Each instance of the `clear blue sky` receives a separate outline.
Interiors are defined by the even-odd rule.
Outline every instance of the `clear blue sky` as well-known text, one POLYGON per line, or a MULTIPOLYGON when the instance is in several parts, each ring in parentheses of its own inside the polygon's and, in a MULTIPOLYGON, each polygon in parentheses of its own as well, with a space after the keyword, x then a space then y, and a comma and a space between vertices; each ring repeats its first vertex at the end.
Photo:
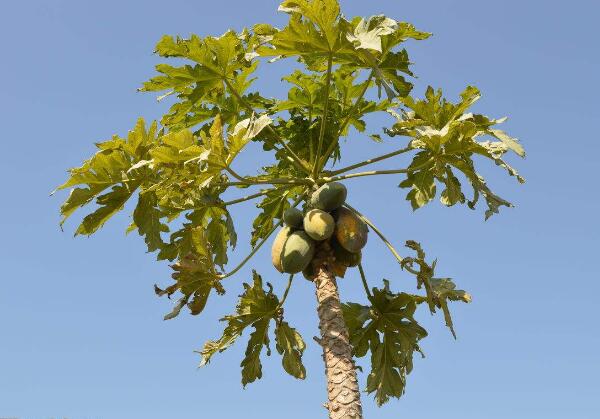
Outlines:
MULTIPOLYGON (((314 292, 309 282, 298 281, 290 296, 287 319, 301 330, 310 347, 304 355, 309 377, 301 383, 283 374, 277 356, 264 359, 264 380, 241 389, 239 366, 244 343, 214 358, 209 368, 197 370, 198 356, 193 353, 206 339, 217 337, 221 327, 216 320, 229 311, 251 270, 243 269, 222 300, 213 299, 202 317, 183 316, 168 322, 161 321, 170 303, 154 296, 152 284, 168 282, 169 267, 155 262, 137 235, 124 236, 128 215, 119 216, 94 238, 73 238, 74 221, 60 232, 58 208, 65 194, 49 198, 48 193, 66 178, 65 168, 76 166, 93 152, 93 143, 132 128, 137 117, 156 118, 166 110, 151 95, 136 93, 136 88, 154 72, 153 44, 164 34, 218 34, 258 22, 283 23, 276 1, 51 1, 4 1, 0 27, 2 46, 0 119, 2 123, 2 142, 0 226, 4 238, 0 245, 0 417, 89 419, 230 418, 296 419, 326 417, 324 377, 319 349, 310 338, 317 334, 314 292)), ((386 14, 435 33, 431 40, 407 44, 418 78, 416 95, 429 83, 442 87, 452 99, 468 84, 476 84, 484 93, 475 110, 493 116, 511 116, 504 128, 522 140, 528 152, 527 160, 512 160, 529 182, 522 187, 493 166, 482 169, 498 192, 518 205, 484 223, 482 210, 447 209, 435 204, 413 214, 394 178, 384 178, 374 184, 365 179, 349 183, 351 199, 399 244, 411 238, 422 242, 430 254, 439 257, 440 274, 451 276, 474 296, 473 304, 454 306, 457 342, 443 326, 443 319, 424 312, 418 317, 431 331, 423 346, 428 358, 417 360, 404 398, 377 410, 370 396, 364 395, 365 418, 532 419, 590 419, 600 417, 597 398, 600 393, 600 337, 597 312, 600 278, 598 265, 600 200, 598 190, 600 60, 598 52, 600 6, 594 1, 422 1, 342 1, 346 15, 386 14)), ((412 284, 373 236, 366 252, 366 268, 372 282, 388 277, 397 290, 412 284)), ((389 148, 352 135, 346 163, 363 156, 376 156, 389 148)), ((246 226, 255 210, 251 204, 235 210, 242 238, 237 259, 248 250, 246 226)), ((266 250, 261 252, 253 265, 281 291, 283 279, 275 275, 266 250)), ((364 299, 355 274, 340 282, 344 300, 364 299)), ((277 72, 264 67, 262 86, 273 96, 283 93, 277 72)), ((239 166, 240 171, 255 170, 258 153, 239 166)))

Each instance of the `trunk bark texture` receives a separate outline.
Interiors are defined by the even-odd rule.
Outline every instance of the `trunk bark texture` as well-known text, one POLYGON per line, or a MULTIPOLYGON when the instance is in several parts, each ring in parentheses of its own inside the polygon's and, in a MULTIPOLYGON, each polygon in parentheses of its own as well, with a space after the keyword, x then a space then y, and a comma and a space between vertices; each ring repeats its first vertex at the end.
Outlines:
POLYGON ((352 354, 352 347, 350 343, 348 330, 343 317, 341 305, 336 279, 329 266, 331 260, 329 249, 321 249, 318 259, 314 261, 314 281, 316 285, 316 293, 318 304, 319 327, 321 335, 320 343, 323 348, 323 356, 326 366, 328 401, 325 405, 329 412, 329 419, 362 419, 362 410, 355 366, 352 354))

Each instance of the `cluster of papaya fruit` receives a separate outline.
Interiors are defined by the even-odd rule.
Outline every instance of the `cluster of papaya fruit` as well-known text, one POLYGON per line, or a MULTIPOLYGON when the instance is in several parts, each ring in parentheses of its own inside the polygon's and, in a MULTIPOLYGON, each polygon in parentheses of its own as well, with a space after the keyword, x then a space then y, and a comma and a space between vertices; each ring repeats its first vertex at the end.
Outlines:
POLYGON ((347 208, 343 207, 347 196, 347 189, 342 183, 332 182, 322 186, 313 193, 308 201, 304 212, 296 208, 291 208, 285 211, 283 215, 284 225, 278 233, 272 245, 272 263, 279 272, 286 273, 295 273, 302 272, 307 279, 312 280, 315 274, 312 262, 316 255, 319 245, 326 244, 338 268, 343 269, 356 266, 361 262, 361 250, 366 244, 368 236, 368 227, 356 214, 347 208))

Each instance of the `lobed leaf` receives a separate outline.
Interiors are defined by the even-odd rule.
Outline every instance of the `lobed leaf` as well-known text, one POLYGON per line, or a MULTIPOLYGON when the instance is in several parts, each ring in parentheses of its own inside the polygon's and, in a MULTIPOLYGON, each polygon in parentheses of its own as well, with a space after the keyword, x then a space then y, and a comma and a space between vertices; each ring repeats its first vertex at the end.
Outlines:
POLYGON ((369 350, 371 354, 371 368, 367 380, 366 392, 375 394, 375 398, 378 405, 384 404, 392 397, 398 398, 405 392, 406 377, 412 370, 412 360, 414 352, 420 352, 418 341, 427 336, 427 332, 416 321, 413 316, 417 306, 421 301, 418 297, 403 293, 396 294, 390 291, 388 282, 386 281, 383 289, 374 288, 370 307, 354 303, 347 303, 343 305, 344 317, 348 326, 355 356, 364 357, 369 350))
POLYGON ((221 336, 218 340, 209 340, 199 352, 202 357, 200 366, 206 365, 216 353, 222 352, 231 346, 243 333, 250 326, 253 330, 250 335, 242 365, 242 384, 245 386, 250 383, 262 378, 262 363, 260 357, 265 346, 267 355, 271 354, 270 348, 269 327, 272 320, 276 321, 275 336, 277 351, 283 356, 282 363, 284 370, 294 377, 301 379, 305 378, 305 369, 301 360, 305 345, 303 340, 299 333, 286 322, 282 320, 282 312, 279 299, 272 291, 272 287, 268 284, 268 291, 264 290, 261 276, 253 270, 253 284, 244 284, 244 292, 240 297, 235 314, 226 316, 220 320, 228 323, 221 336))
POLYGON ((525 155, 523 148, 517 140, 510 137, 502 131, 491 127, 504 121, 504 119, 494 120, 485 116, 465 112, 480 98, 479 90, 469 85, 461 95, 461 101, 455 105, 443 98, 441 90, 427 89, 424 100, 416 100, 408 96, 399 101, 410 111, 403 110, 402 114, 395 114, 397 121, 391 129, 386 131, 390 136, 403 135, 411 138, 410 146, 418 151, 409 167, 406 180, 400 183, 400 187, 410 189, 406 198, 415 210, 432 201, 437 194, 436 184, 444 184, 440 199, 444 205, 450 206, 460 203, 467 203, 473 210, 479 198, 483 195, 488 207, 485 214, 486 219, 498 212, 501 206, 512 207, 511 203, 493 193, 487 185, 485 180, 476 170, 473 158, 478 155, 489 159, 523 183, 524 179, 509 165, 502 159, 503 155, 511 150, 521 157, 525 155), (467 201, 457 174, 457 170, 467 180, 473 191, 473 198, 467 201), (479 141, 482 136, 494 137, 500 141, 479 141))

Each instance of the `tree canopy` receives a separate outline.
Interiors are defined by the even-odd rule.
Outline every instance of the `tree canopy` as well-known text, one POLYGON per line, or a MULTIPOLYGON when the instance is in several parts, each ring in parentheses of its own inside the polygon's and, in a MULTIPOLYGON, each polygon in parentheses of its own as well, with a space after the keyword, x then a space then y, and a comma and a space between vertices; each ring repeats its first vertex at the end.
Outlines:
MULTIPOLYGON (((266 23, 216 36, 162 37, 154 51, 166 61, 156 66, 157 75, 142 84, 141 91, 177 98, 160 120, 147 123, 141 117, 126 137, 116 136, 96 144, 97 152, 79 167, 70 170, 69 179, 57 188, 71 191, 61 208, 62 224, 79 209, 89 209, 74 234, 91 236, 132 199, 137 200, 128 232, 138 232, 158 260, 172 261, 172 283, 155 288, 157 296, 178 297, 174 309, 164 317, 172 320, 186 307, 193 316, 201 313, 209 301, 226 292, 227 280, 239 271, 282 224, 282 213, 290 207, 304 206, 315 187, 332 182, 344 182, 360 176, 394 175, 414 211, 437 199, 445 206, 466 204, 471 210, 483 203, 486 219, 512 204, 492 191, 476 167, 476 161, 489 160, 523 184, 524 180, 503 158, 510 151, 524 158, 525 152, 519 142, 498 128, 505 118, 494 119, 468 110, 481 97, 478 88, 468 85, 455 103, 443 97, 442 90, 429 86, 421 99, 413 94, 411 62, 404 43, 428 39, 430 33, 417 30, 413 25, 384 16, 345 18, 337 0, 284 0, 278 10, 289 15, 289 22, 280 29, 266 23), (301 64, 282 80, 290 85, 286 98, 268 98, 252 87, 262 65, 289 58, 301 64), (229 207, 258 198, 258 212, 249 231, 252 252, 237 266, 229 266, 229 256, 239 240, 229 207), (374 141, 401 141, 397 151, 338 168, 343 150, 339 138, 367 136, 374 141), (258 175, 237 174, 233 164, 244 156, 244 149, 251 142, 261 144, 265 155, 276 163, 262 167, 258 175), (413 156, 407 167, 394 166, 388 170, 356 171, 364 166, 405 154, 413 156), (387 113, 390 125, 374 131, 365 118, 371 113, 387 113), (227 201, 221 197, 228 190, 242 191, 241 198, 227 201)), ((416 293, 394 291, 386 279, 380 287, 369 287, 361 264, 357 267, 370 305, 348 302, 342 306, 356 357, 371 356, 366 389, 380 405, 402 394, 421 340, 428 332, 413 317, 419 304, 443 312, 446 325, 454 332, 448 301, 470 302, 470 294, 457 289, 452 279, 436 277, 436 261, 428 259, 419 242, 406 241, 407 256, 402 256, 385 236, 364 214, 347 204, 389 248, 403 271, 415 277, 416 293)), ((279 298, 255 270, 232 314, 224 317, 223 335, 207 342, 200 351, 203 366, 250 330, 242 371, 243 386, 262 377, 261 354, 270 354, 271 336, 286 372, 300 380, 307 374, 301 360, 306 342, 284 318, 282 308, 293 280, 290 276, 286 294, 279 298)), ((361 147, 350 140, 346 147, 361 147)))

